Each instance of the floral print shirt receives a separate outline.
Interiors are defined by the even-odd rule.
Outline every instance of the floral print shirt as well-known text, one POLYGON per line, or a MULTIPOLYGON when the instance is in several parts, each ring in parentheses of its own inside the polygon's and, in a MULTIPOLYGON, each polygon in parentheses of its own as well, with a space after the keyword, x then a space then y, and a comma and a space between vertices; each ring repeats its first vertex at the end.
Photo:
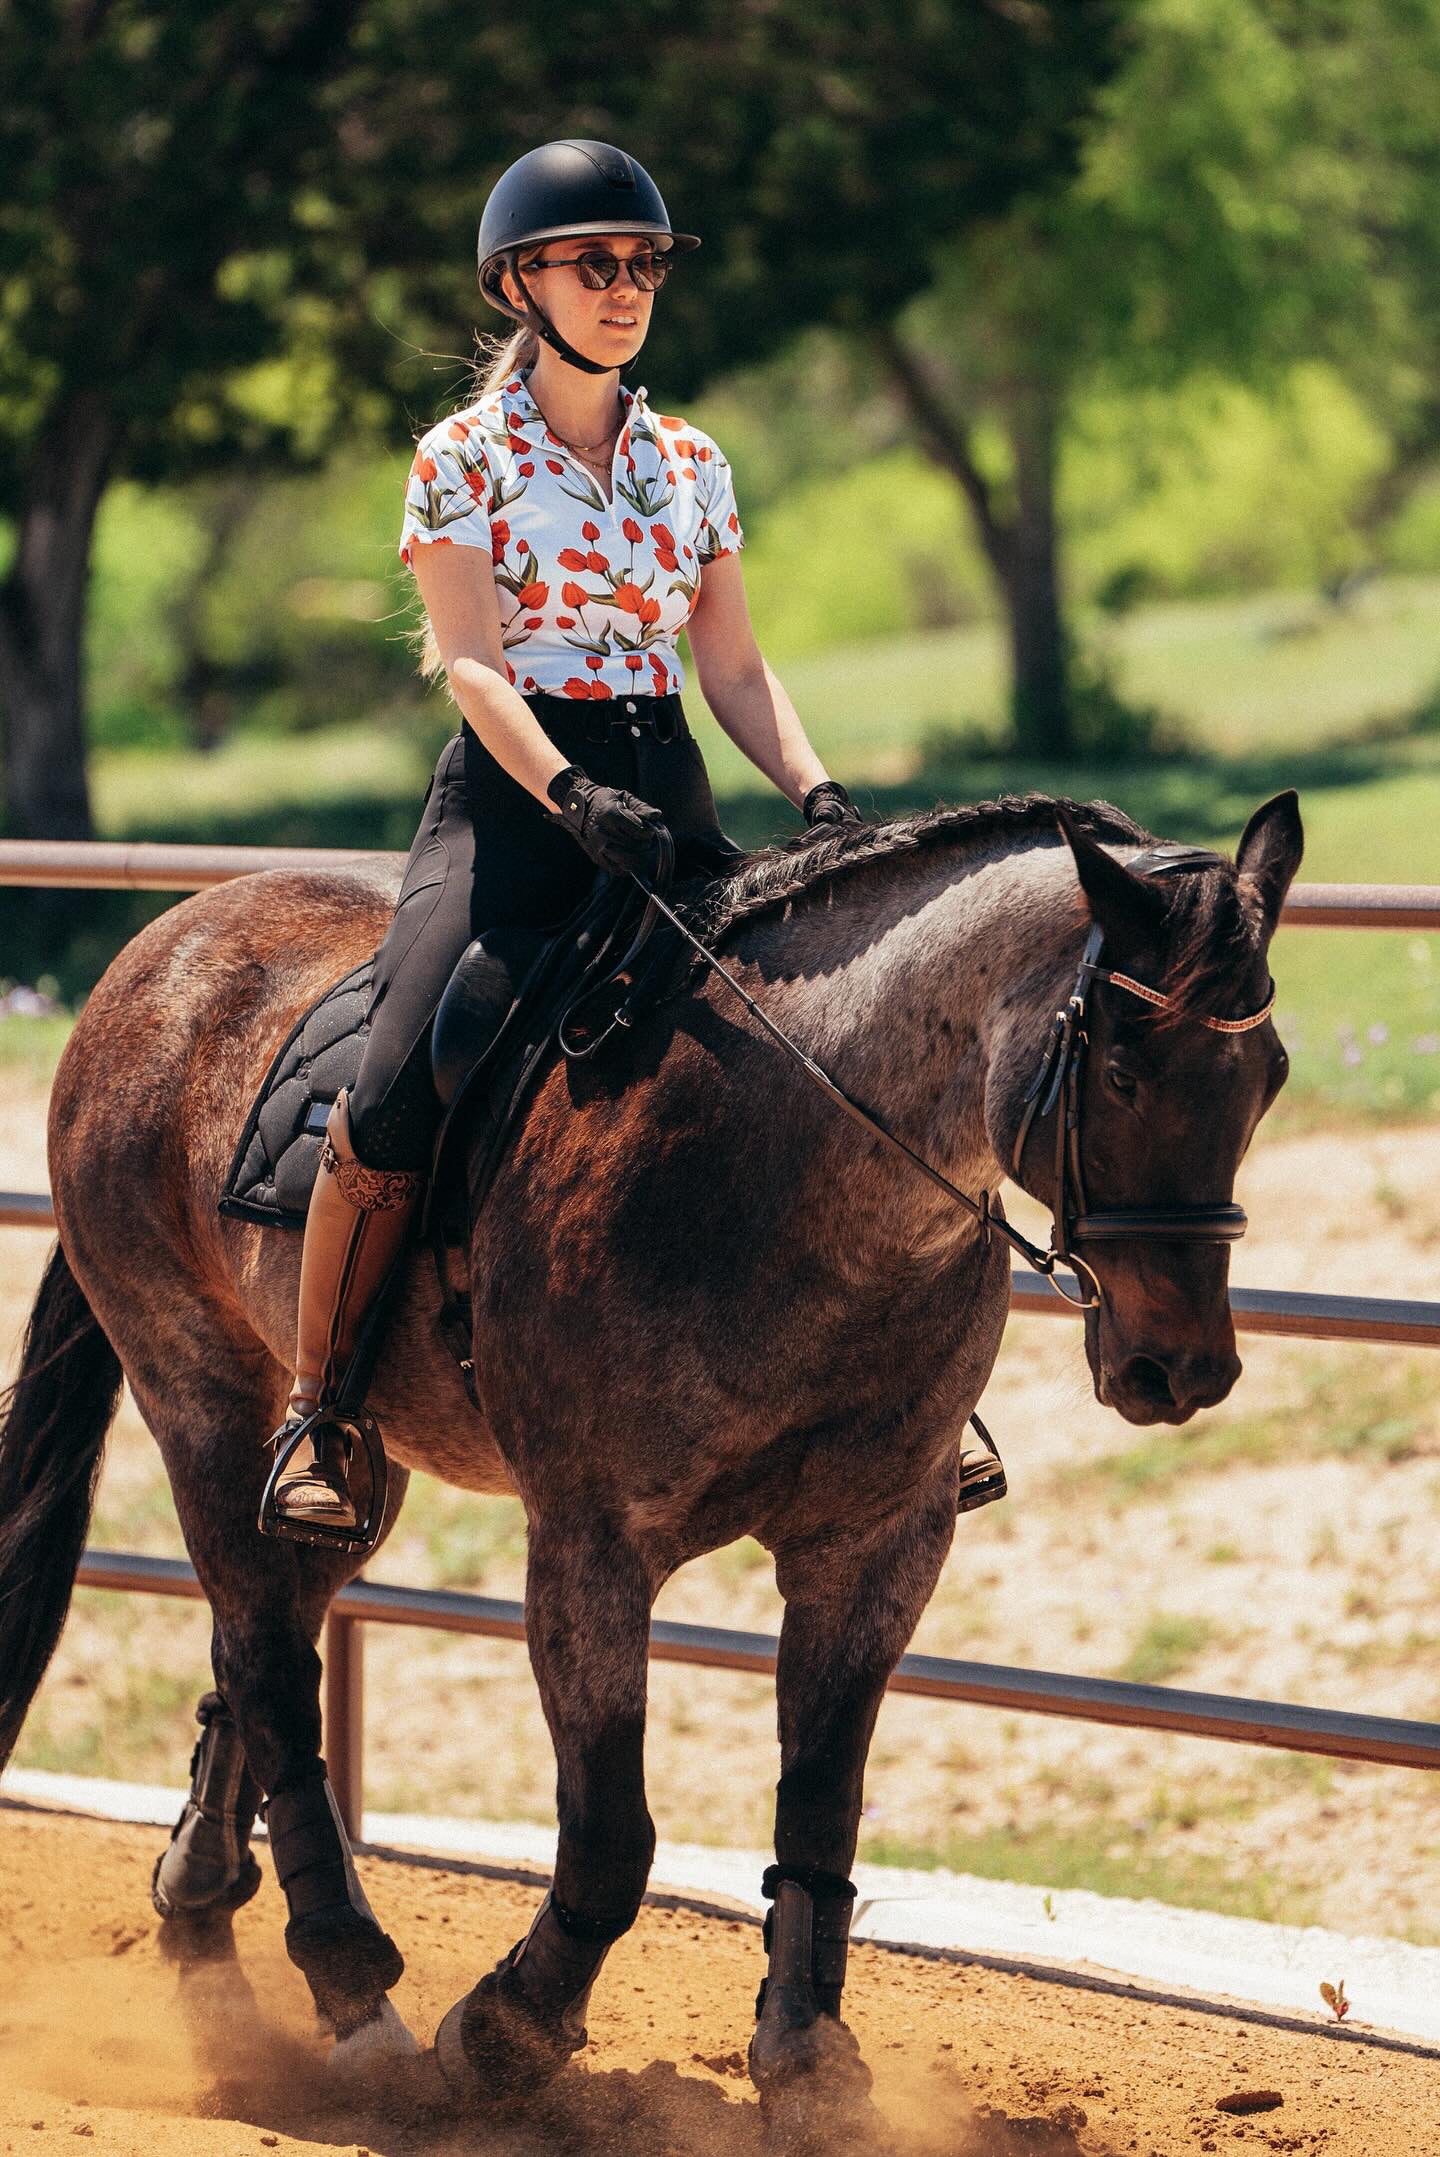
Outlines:
POLYGON ((670 694, 684 687, 677 640, 697 600, 705 564, 744 545, 729 465, 712 438, 679 418, 652 412, 643 389, 620 388, 626 415, 614 449, 611 501, 582 463, 550 432, 523 379, 516 376, 472 406, 436 423, 419 441, 407 483, 399 556, 408 566, 418 545, 456 544, 486 549, 493 563, 508 678, 519 690, 584 698, 670 694))

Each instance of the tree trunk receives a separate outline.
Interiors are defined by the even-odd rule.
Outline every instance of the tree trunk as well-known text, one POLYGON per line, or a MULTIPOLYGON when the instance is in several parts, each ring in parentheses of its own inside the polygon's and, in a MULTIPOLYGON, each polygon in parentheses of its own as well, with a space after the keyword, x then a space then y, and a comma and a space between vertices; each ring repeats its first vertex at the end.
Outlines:
POLYGON ((13 564, 0 589, 0 719, 4 719, 3 777, 6 824, 12 837, 81 839, 93 837, 87 780, 83 678, 84 638, 91 550, 96 512, 118 444, 113 423, 98 394, 80 391, 50 416, 41 429, 16 516, 17 542, 13 564))
POLYGON ((915 424, 920 445, 963 491, 1005 612, 1012 663, 1011 713, 1014 745, 1028 756, 1063 759, 1076 753, 1069 675, 1069 642, 1063 617, 1056 510, 1056 470, 1059 424, 1059 399, 1045 390, 1026 386, 1011 399, 1003 417, 1014 460, 1014 509, 1003 515, 975 458, 966 423, 947 406, 915 353, 886 325, 872 333, 915 424))
POLYGON ((1076 749, 1069 675, 1069 651, 1061 591, 1056 509, 1057 415, 1048 397, 1022 391, 1006 410, 1005 422, 1014 460, 1016 503, 1002 584, 1006 595, 1012 666, 1012 720, 1017 747, 1028 757, 1058 759, 1071 757, 1076 749))

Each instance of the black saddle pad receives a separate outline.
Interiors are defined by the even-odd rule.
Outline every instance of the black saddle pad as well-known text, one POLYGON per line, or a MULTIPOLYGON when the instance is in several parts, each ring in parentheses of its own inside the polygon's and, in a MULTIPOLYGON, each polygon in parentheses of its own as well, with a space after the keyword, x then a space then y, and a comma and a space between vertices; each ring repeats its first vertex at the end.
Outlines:
POLYGON ((374 965, 373 955, 329 987, 300 1019, 276 1055, 253 1104, 234 1155, 218 1205, 221 1214, 285 1228, 303 1229, 329 1111, 338 1093, 354 1083, 369 1030, 367 1016, 374 965))
MULTIPOLYGON (((496 939, 509 958, 515 998, 508 1017, 494 999, 493 972, 478 996, 467 995, 481 943, 472 944, 458 963, 435 1022, 446 1108, 436 1141, 436 1159, 442 1155, 462 1099, 469 1115, 484 1118, 487 1157, 485 1185, 554 1050, 557 1023, 574 993, 618 956, 642 903, 632 888, 604 878, 561 927, 548 938, 525 932, 496 939)), ((374 962, 373 956, 332 984, 302 1016, 277 1053, 251 1107, 218 1202, 219 1213, 276 1227, 303 1228, 330 1109, 338 1092, 353 1085, 368 1036, 368 1009, 374 962)), ((445 1240, 463 1239, 464 1219, 447 1207, 439 1217, 445 1240)), ((658 994, 663 968, 647 974, 647 991, 658 994)))

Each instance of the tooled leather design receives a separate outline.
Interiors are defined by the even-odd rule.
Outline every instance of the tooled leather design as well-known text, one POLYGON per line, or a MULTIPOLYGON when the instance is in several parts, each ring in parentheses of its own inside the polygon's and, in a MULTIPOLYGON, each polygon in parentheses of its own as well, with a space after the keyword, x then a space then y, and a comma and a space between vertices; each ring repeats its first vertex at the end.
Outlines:
POLYGON ((373 1212, 397 1210, 410 1201, 422 1179, 421 1172, 374 1169, 356 1159, 341 1158, 328 1137, 322 1143, 321 1166, 333 1175, 344 1199, 358 1211, 373 1212))

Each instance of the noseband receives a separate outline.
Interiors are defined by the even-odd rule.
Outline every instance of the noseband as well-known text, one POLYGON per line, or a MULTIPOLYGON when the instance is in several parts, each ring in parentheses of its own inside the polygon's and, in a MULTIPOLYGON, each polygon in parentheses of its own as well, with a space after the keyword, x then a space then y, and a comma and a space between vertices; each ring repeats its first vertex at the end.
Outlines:
MULTIPOLYGON (((1055 1148, 1052 1188, 1052 1253, 1074 1268, 1083 1293, 1072 1297, 1051 1270, 1047 1276, 1058 1294, 1083 1309, 1097 1308, 1101 1300, 1099 1281, 1074 1244, 1149 1239, 1229 1244, 1244 1236, 1248 1223, 1244 1209, 1232 1202, 1094 1211, 1089 1208, 1083 1161, 1082 1124, 1083 1078, 1088 1047, 1087 1004, 1092 982, 1103 979, 1158 1008, 1168 1008, 1172 999, 1130 976, 1100 965, 1104 934, 1098 922, 1091 926, 1069 1000, 1055 1015, 1050 1040, 1024 1097, 1022 1116, 1011 1159, 1011 1171, 1018 1183, 1024 1148, 1036 1119, 1055 1113, 1055 1148)), ((1168 845, 1150 848, 1131 858, 1127 867, 1142 874, 1159 875, 1221 865, 1221 858, 1206 849, 1168 845)), ((1264 1007, 1241 1019, 1200 1016, 1200 1023, 1217 1032, 1236 1034, 1254 1030, 1270 1016, 1276 998, 1272 979, 1264 1007)))
MULTIPOLYGON (((994 1209, 991 1191, 983 1189, 978 1199, 958 1188, 845 1090, 786 1034, 642 876, 631 871, 633 881, 810 1080, 859 1125, 905 1159, 980 1221, 985 1242, 998 1234, 1069 1303, 1086 1310, 1099 1308, 1103 1297, 1097 1277, 1072 1246, 1078 1241, 1114 1241, 1141 1238, 1230 1243, 1244 1235, 1248 1217, 1234 1202, 1089 1212, 1081 1150, 1081 1085, 1088 1038, 1085 1025, 1089 989, 1094 979, 1106 980, 1157 1007, 1167 1008, 1172 1000, 1159 991, 1099 964, 1104 934, 1097 923, 1090 930, 1069 1000, 1056 1014, 1049 1043, 1024 1098, 1024 1111, 1011 1162, 1017 1182, 1023 1148, 1035 1120, 1058 1109, 1050 1249, 1043 1251, 994 1209), (1083 1294, 1072 1296, 1055 1275, 1061 1258, 1074 1268, 1083 1294)), ((1133 856, 1128 866, 1146 875, 1225 865, 1220 856, 1201 848, 1163 843, 1133 856)), ((1243 1033, 1262 1025, 1274 1006, 1273 979, 1264 1008, 1238 1020, 1201 1017, 1200 1023, 1218 1032, 1243 1033)), ((631 1024, 626 1004, 618 1007, 613 1024, 631 1024)))

